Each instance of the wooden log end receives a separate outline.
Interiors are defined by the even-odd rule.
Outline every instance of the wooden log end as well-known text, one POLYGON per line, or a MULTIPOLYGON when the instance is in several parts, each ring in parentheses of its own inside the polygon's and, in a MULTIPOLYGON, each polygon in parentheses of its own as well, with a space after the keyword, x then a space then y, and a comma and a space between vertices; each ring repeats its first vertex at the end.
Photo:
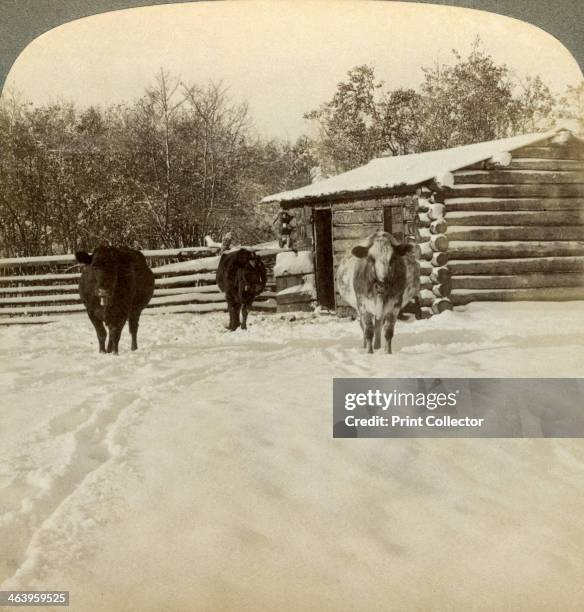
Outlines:
POLYGON ((421 307, 421 314, 423 319, 428 319, 432 317, 434 313, 433 312, 431 307, 421 307))
POLYGON ((445 216, 444 215, 445 207, 443 203, 436 203, 432 204, 428 212, 428 215, 431 220, 438 220, 445 216))
POLYGON ((418 262, 420 269, 420 273, 424 275, 429 275, 434 269, 434 268, 430 262, 422 260, 418 262))
POLYGON ((450 281, 450 270, 446 267, 440 267, 438 268, 433 268, 430 273, 430 279, 435 283, 444 283, 450 281))
POLYGON ((441 298, 434 300, 431 307, 434 314, 439 314, 447 310, 452 310, 453 308, 452 302, 447 298, 441 298))
POLYGON ((422 227, 418 228, 418 233, 419 239, 421 242, 425 242, 429 241, 432 235, 429 228, 427 227, 422 227))
POLYGON ((437 297, 448 297, 451 292, 451 287, 450 283, 440 283, 432 286, 432 290, 433 294, 437 297))
POLYGON ((448 254, 445 252, 434 252, 431 257, 431 261, 432 265, 436 267, 440 267, 445 266, 448 262, 448 254))
POLYGON ((430 209, 431 205, 431 203, 429 199, 422 197, 418 197, 417 203, 418 209, 419 211, 423 211, 426 212, 430 209))
POLYGON ((429 276, 421 276, 420 279, 420 288, 423 289, 432 290, 434 284, 432 281, 429 276))
POLYGON ((445 252, 448 248, 449 241, 446 235, 442 234, 433 234, 430 239, 430 245, 433 251, 438 252, 445 252))
POLYGON ((446 231, 448 226, 444 218, 442 218, 431 222, 430 227, 430 232, 433 234, 444 234, 446 231))
POLYGON ((422 259, 427 261, 431 261, 433 256, 434 252, 431 247, 429 241, 427 242, 422 242, 417 244, 415 248, 418 259, 422 259))

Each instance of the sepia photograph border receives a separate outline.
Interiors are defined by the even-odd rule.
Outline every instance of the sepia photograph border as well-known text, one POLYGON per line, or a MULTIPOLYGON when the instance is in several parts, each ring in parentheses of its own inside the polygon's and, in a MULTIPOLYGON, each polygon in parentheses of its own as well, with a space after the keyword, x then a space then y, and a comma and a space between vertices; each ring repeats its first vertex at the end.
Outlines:
MULTIPOLYGON (((14 62, 29 43, 42 34, 65 23, 93 15, 112 11, 158 5, 175 4, 203 1, 224 1, 222 0, 0 0, 0 90, 4 85, 5 80, 14 62)), ((542 29, 556 37, 576 59, 580 66, 584 71, 584 40, 580 23, 584 23, 584 4, 579 0, 561 0, 552 4, 545 0, 404 0, 409 3, 441 5, 481 10, 524 21, 542 29), (572 19, 566 19, 566 14, 570 14, 572 19)))

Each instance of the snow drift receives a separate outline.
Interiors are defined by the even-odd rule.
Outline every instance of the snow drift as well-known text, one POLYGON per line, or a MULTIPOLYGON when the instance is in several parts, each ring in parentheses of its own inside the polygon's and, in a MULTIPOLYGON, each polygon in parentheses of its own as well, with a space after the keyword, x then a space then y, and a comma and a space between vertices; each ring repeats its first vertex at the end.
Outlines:
POLYGON ((584 303, 561 303, 476 304, 426 320, 397 324, 394 356, 363 353, 358 322, 327 316, 297 315, 294 323, 279 315, 251 315, 249 332, 224 333, 224 315, 157 315, 142 319, 140 350, 115 357, 97 354, 93 330, 85 315, 70 315, 51 325, 0 327, 0 415, 0 581, 2 589, 69 589, 74 611, 247 610, 426 610, 567 610, 583 599, 584 501, 580 491, 584 467, 584 440, 332 440, 332 377, 581 376, 584 366, 584 303))

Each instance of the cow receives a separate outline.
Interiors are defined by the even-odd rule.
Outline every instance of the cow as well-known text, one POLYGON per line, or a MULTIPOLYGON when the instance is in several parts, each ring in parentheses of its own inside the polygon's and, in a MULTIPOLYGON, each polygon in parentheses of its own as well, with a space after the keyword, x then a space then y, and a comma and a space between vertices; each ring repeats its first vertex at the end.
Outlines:
POLYGON ((234 332, 239 326, 243 330, 247 330, 247 321, 248 311, 256 297, 264 290, 267 278, 265 266, 260 257, 252 251, 242 248, 235 251, 226 252, 221 255, 216 276, 216 281, 221 291, 225 293, 229 314, 229 324, 227 329, 234 332))
POLYGON ((154 290, 154 275, 148 266, 144 255, 139 251, 123 247, 99 246, 90 254, 84 251, 77 252, 75 256, 78 262, 84 264, 79 284, 79 293, 88 315, 96 331, 99 344, 99 352, 118 354, 119 337, 127 320, 131 336, 131 351, 137 350, 137 336, 140 314, 152 297, 154 290), (106 325, 108 329, 109 335, 106 349, 106 325))
POLYGON ((390 354, 395 324, 401 309, 414 299, 418 303, 419 281, 419 267, 413 244, 401 244, 389 233, 379 230, 370 235, 348 253, 341 262, 337 271, 337 287, 342 298, 357 311, 363 333, 363 346, 370 352, 381 347, 381 332, 383 327, 385 342, 385 352, 390 354))

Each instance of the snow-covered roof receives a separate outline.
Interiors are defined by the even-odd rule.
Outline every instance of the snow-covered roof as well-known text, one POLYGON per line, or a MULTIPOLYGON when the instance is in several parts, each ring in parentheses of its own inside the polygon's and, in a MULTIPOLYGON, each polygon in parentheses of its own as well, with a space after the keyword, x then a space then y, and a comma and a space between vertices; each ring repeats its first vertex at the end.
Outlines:
POLYGON ((263 198, 263 203, 292 201, 321 198, 368 191, 419 185, 433 179, 441 183, 445 182, 445 177, 448 173, 511 151, 549 139, 560 131, 565 131, 566 127, 559 127, 544 133, 534 133, 440 150, 408 155, 382 157, 374 159, 365 165, 324 180, 297 189, 274 194, 263 198))

